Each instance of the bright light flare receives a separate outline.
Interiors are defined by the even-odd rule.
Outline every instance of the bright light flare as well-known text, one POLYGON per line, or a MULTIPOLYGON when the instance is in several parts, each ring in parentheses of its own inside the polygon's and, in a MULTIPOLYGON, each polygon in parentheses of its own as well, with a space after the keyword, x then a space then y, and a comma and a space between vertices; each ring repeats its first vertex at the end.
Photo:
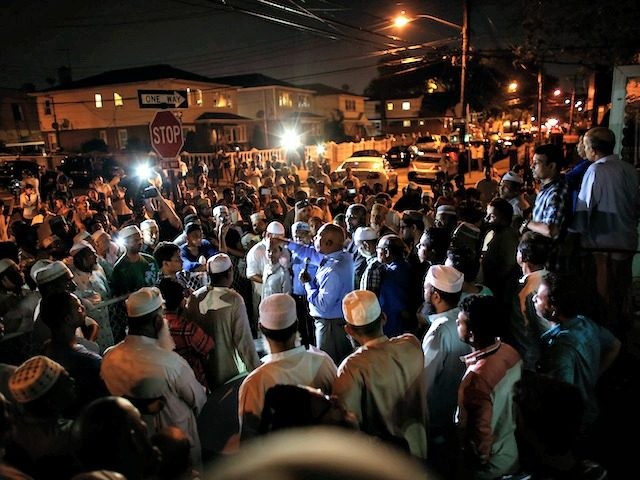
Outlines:
POLYGON ((401 13, 394 18, 393 22, 396 28, 401 28, 407 25, 411 20, 407 17, 405 12, 403 10, 401 13))
POLYGON ((285 130, 281 137, 281 145, 283 149, 289 150, 293 150, 298 148, 301 144, 300 138, 300 134, 299 134, 293 130, 285 130))
POLYGON ((135 167, 135 174, 138 178, 143 179, 147 179, 151 177, 153 173, 152 169, 148 164, 144 163, 140 164, 135 167))
POLYGON ((556 89, 553 91, 553 95, 556 97, 560 96, 561 94, 562 93, 560 89, 556 89))
POLYGON ((514 93, 516 92, 518 88, 518 84, 516 81, 512 81, 508 86, 508 92, 510 93, 514 93))
POLYGON ((551 128, 556 126, 559 124, 559 120, 555 118, 549 118, 545 123, 545 125, 549 128, 551 128))
POLYGON ((566 99, 565 98, 564 103, 568 105, 569 104, 571 103, 570 99, 566 99))
POLYGON ((316 150, 317 154, 322 155, 326 152, 326 149, 324 145, 323 144, 319 144, 316 146, 316 150))

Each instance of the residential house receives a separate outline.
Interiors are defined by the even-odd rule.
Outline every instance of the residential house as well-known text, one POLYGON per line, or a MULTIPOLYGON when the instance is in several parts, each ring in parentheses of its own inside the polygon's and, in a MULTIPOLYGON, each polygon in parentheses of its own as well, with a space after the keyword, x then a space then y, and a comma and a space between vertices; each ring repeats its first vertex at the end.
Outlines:
POLYGON ((252 120, 238 115, 237 88, 223 84, 206 77, 165 65, 152 65, 143 67, 109 71, 77 81, 71 81, 43 91, 32 94, 36 99, 40 127, 51 149, 63 148, 70 151, 79 150, 84 143, 96 139, 102 139, 112 151, 123 150, 134 145, 148 149, 150 144, 149 125, 157 109, 139 106, 138 94, 139 90, 161 90, 177 93, 186 92, 188 108, 170 108, 181 120, 187 143, 185 147, 200 151, 211 151, 220 144, 246 144, 252 120))
POLYGON ((238 109, 238 114, 255 120, 251 143, 258 148, 271 148, 280 146, 280 139, 287 130, 291 129, 301 135, 303 141, 309 143, 313 138, 321 136, 324 121, 324 117, 316 113, 314 109, 314 91, 301 87, 257 73, 216 78, 212 80, 219 83, 237 87, 238 109))
POLYGON ((4 144, 31 141, 41 141, 41 136, 35 99, 31 97, 23 90, 7 88, 0 88, 0 143, 4 144))
POLYGON ((299 87, 315 91, 315 112, 324 116, 326 120, 324 134, 329 138, 342 139, 338 137, 353 137, 356 141, 373 134, 369 130, 371 124, 365 113, 365 97, 348 91, 321 84, 307 84, 299 87))
POLYGON ((375 131, 379 134, 387 134, 411 136, 418 136, 428 132, 437 134, 444 133, 450 128, 453 118, 444 112, 434 111, 425 104, 425 95, 383 99, 370 99, 365 101, 365 114, 370 120, 375 131))

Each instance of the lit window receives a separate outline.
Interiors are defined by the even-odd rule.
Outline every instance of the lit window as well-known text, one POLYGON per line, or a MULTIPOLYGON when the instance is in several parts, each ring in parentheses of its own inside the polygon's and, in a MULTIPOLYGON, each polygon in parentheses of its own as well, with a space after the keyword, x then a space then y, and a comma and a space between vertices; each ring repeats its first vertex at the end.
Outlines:
POLYGON ((409 120, 404 120, 403 123, 403 127, 410 127, 411 125, 411 121, 409 120))
POLYGON ((196 104, 201 107, 203 104, 203 93, 201 89, 197 89, 196 92, 196 104))
POLYGON ((293 107, 293 99, 291 93, 285 92, 280 92, 279 95, 278 99, 278 103, 280 107, 293 107))
POLYGON ((394 108, 394 106, 392 102, 389 102, 386 104, 387 108, 388 111, 392 111, 394 108))
POLYGON ((118 129, 118 140, 120 148, 120 149, 124 149, 127 147, 128 141, 128 133, 126 129, 118 129))
POLYGON ((230 95, 226 93, 215 93, 214 96, 214 101, 213 103, 214 107, 219 108, 231 108, 232 104, 231 95, 230 95))
POLYGON ((95 104, 96 108, 101 108, 103 107, 102 96, 100 93, 96 93, 94 97, 95 97, 95 104))
POLYGON ((47 115, 51 115, 52 113, 52 102, 49 100, 45 100, 44 105, 44 114, 47 115))
POLYGON ((114 103, 116 107, 119 106, 123 106, 123 99, 121 95, 116 92, 115 91, 113 95, 114 99, 114 103))
POLYGON ((402 102, 402 110, 410 110, 411 106, 409 101, 404 101, 406 102, 402 102))
POLYGON ((345 100, 345 110, 348 111, 352 112, 356 110, 356 104, 355 100, 345 100))
POLYGON ((298 108, 308 108, 310 107, 310 103, 309 96, 307 95, 299 95, 298 98, 298 108))
POLYGON ((426 123, 422 120, 420 120, 419 123, 420 126, 422 126, 426 123))

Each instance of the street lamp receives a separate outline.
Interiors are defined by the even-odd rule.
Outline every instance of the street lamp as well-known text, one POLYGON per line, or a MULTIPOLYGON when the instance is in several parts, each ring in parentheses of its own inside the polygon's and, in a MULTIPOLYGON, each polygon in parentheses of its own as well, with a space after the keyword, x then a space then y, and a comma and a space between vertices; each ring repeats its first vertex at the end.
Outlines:
POLYGON ((427 19, 461 31, 462 36, 461 55, 461 70, 460 93, 460 101, 459 99, 460 110, 456 112, 456 115, 463 118, 463 128, 461 141, 464 145, 466 133, 466 99, 465 94, 466 87, 468 47, 468 0, 462 0, 463 20, 462 26, 457 24, 435 16, 426 14, 420 14, 414 15, 410 19, 403 10, 394 20, 394 25, 399 28, 405 26, 413 20, 418 19, 427 19))

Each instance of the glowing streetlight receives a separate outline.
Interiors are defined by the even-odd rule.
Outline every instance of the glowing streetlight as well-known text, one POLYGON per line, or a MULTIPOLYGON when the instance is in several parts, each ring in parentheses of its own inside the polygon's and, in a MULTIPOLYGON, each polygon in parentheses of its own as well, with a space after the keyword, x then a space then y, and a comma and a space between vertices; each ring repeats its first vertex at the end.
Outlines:
POLYGON ((564 102, 565 104, 569 105, 571 102, 571 100, 569 99, 565 99, 564 102))
POLYGON ((409 23, 410 23, 410 19, 406 16, 405 11, 402 11, 401 13, 394 18, 394 25, 399 28, 401 28, 405 26, 409 23))
POLYGON ((561 93, 562 93, 560 89, 555 89, 553 92, 553 96, 557 97, 561 95, 561 93))
POLYGON ((582 106, 583 102, 580 100, 575 103, 575 107, 579 107, 582 106))
POLYGON ((508 92, 510 93, 514 93, 516 92, 518 88, 518 83, 515 81, 511 81, 513 82, 510 82, 507 88, 508 92))

